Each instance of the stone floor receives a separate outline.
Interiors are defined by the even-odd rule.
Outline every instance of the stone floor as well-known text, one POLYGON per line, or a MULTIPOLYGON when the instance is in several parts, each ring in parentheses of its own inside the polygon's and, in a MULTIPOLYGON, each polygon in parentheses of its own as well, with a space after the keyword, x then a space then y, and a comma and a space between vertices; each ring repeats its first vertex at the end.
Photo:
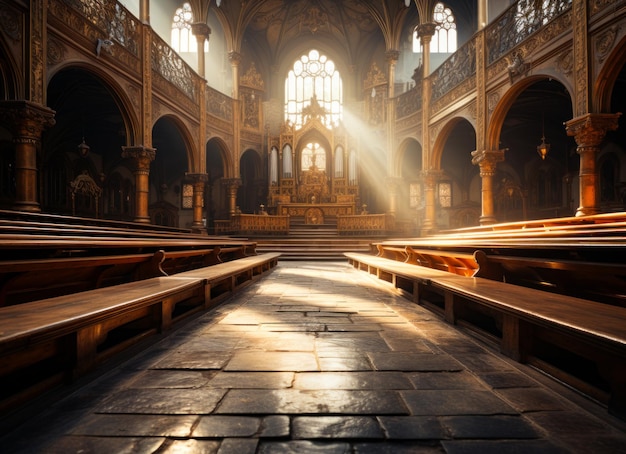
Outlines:
POLYGON ((397 295, 385 284, 340 262, 281 262, 273 272, 212 311, 201 316, 48 407, 39 417, 0 440, 0 452, 13 453, 320 453, 551 453, 562 452, 607 453, 626 452, 626 424, 609 416, 604 409, 525 366, 514 363, 440 320, 437 316, 397 295))

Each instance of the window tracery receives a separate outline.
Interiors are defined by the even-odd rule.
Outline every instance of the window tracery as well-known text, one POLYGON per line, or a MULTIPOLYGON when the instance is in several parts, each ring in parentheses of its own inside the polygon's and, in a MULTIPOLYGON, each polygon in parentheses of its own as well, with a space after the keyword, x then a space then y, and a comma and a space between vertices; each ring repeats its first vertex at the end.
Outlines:
POLYGON ((333 61, 313 49, 296 61, 289 72, 285 81, 285 119, 290 121, 298 130, 303 124, 307 118, 317 118, 327 127, 331 127, 339 122, 342 116, 342 99, 343 93, 341 76, 333 61))
MULTIPOLYGON (((197 52, 197 41, 192 32, 193 14, 191 7, 189 3, 184 3, 182 7, 176 9, 176 11, 172 20, 171 33, 171 47, 177 52, 197 52)), ((204 46, 204 52, 209 52, 208 41, 205 41, 204 46)))
MULTIPOLYGON (((451 9, 440 2, 435 5, 433 16, 433 22, 437 24, 435 31, 430 44, 430 53, 454 53, 457 49, 457 37, 456 22, 451 9)), ((415 29, 413 36, 413 50, 416 54, 422 52, 421 47, 421 42, 415 29)))

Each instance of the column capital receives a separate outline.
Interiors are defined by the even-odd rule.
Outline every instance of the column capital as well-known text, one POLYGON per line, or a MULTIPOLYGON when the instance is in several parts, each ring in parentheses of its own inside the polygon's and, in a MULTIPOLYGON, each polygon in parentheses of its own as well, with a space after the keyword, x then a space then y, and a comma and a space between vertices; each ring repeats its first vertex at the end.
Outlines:
POLYGON ((427 187, 434 188, 437 183, 443 175, 443 170, 439 169, 430 168, 422 171, 421 173, 423 180, 425 186, 427 187))
POLYGON ((422 41, 426 41, 426 39, 429 43, 431 39, 434 35, 436 30, 437 24, 433 22, 428 23, 424 23, 417 26, 417 30, 418 36, 422 41))
POLYGON ((21 139, 27 138, 39 141, 42 133, 44 129, 54 126, 56 122, 54 118, 56 112, 49 108, 33 102, 24 100, 16 100, 12 101, 4 101, 0 102, 0 118, 11 128, 13 133, 21 139))
POLYGON ((230 61, 232 65, 239 65, 241 61, 242 57, 242 55, 238 52, 234 51, 230 51, 228 54, 229 61, 230 61))
POLYGON ((122 157, 131 159, 135 161, 136 170, 141 171, 149 171, 150 163, 155 160, 156 154, 156 149, 148 147, 141 145, 136 146, 122 146, 122 157))
POLYGON ((471 152, 472 160, 472 164, 480 166, 480 176, 486 176, 488 175, 493 176, 495 173, 497 163, 504 161, 504 157, 506 149, 499 150, 476 150, 471 152))
POLYGON ((598 148, 603 140, 607 132, 618 129, 618 120, 622 113, 608 114, 595 114, 589 113, 565 122, 566 131, 568 136, 574 136, 578 147, 577 151, 580 152, 590 148, 598 148))
POLYGON ((208 174, 204 173, 185 173, 185 176, 190 179, 191 179, 193 183, 204 183, 208 182, 208 174))
POLYGON ((211 33, 211 29, 206 23, 202 22, 196 22, 191 24, 191 28, 192 34, 196 36, 196 37, 200 37, 205 39, 208 40, 211 33))
POLYGON ((393 49, 391 50, 387 50, 385 53, 386 60, 388 64, 395 64, 399 60, 400 52, 397 50, 393 49))

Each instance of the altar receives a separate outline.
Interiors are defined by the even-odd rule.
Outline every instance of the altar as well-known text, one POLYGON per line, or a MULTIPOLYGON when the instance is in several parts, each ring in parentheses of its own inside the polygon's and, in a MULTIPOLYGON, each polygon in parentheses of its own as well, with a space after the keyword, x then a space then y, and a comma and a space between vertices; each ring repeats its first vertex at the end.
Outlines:
POLYGON ((351 215, 355 214, 355 208, 353 203, 284 203, 279 205, 279 209, 278 214, 283 215, 288 215, 291 217, 300 217, 304 219, 305 224, 315 225, 327 223, 328 218, 335 218, 342 215, 351 215))

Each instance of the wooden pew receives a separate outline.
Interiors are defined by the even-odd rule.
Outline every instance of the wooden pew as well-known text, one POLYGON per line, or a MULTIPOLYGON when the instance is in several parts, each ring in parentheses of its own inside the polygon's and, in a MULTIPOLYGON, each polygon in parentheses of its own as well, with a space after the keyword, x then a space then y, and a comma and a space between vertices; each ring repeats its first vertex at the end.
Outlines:
POLYGON ((487 279, 461 276, 446 272, 365 254, 345 253, 351 265, 388 282, 412 300, 438 313, 447 321, 470 330, 484 340, 497 346, 502 353, 518 361, 536 366, 606 405, 611 413, 626 420, 626 308, 602 304, 584 299, 565 296, 487 279))
POLYGON ((0 308, 0 412, 8 411, 32 399, 43 392, 82 375, 135 343, 152 335, 167 331, 173 324, 194 313, 211 307, 244 286, 258 279, 275 267, 280 253, 267 253, 216 264, 168 276, 157 277, 0 308))

